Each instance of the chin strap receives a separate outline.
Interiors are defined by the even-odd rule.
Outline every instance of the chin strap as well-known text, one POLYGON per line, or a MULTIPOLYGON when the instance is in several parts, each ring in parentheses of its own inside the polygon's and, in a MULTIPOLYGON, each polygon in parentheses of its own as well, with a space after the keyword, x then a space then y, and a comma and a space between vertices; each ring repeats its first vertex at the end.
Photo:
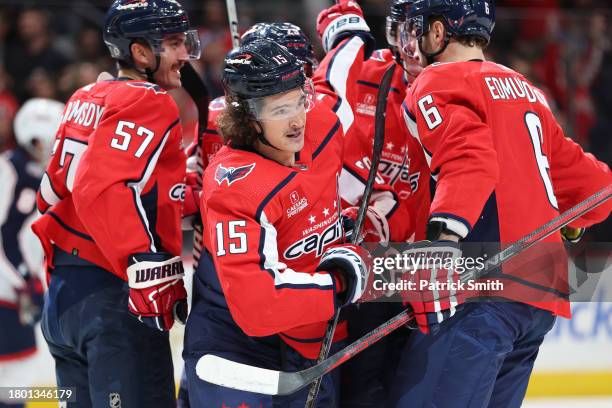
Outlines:
POLYGON ((434 58, 439 55, 445 51, 450 41, 450 36, 447 31, 446 33, 444 43, 442 47, 442 48, 435 52, 431 53, 425 52, 422 46, 422 42, 424 37, 421 37, 418 42, 419 50, 423 56, 425 56, 427 63, 427 65, 431 65, 435 62, 434 58))
POLYGON ((149 68, 145 68, 144 72, 147 78, 147 81, 152 83, 156 83, 154 77, 154 75, 158 70, 160 66, 160 61, 161 59, 159 55, 155 55, 156 61, 156 65, 154 69, 152 70, 149 68))
MULTIPOLYGON (((280 151, 281 149, 278 148, 271 144, 265 137, 264 132, 258 132, 258 140, 263 144, 267 146, 271 147, 276 150, 280 151)), ((259 121, 255 122, 258 124, 260 128, 263 128, 260 122, 259 121)))

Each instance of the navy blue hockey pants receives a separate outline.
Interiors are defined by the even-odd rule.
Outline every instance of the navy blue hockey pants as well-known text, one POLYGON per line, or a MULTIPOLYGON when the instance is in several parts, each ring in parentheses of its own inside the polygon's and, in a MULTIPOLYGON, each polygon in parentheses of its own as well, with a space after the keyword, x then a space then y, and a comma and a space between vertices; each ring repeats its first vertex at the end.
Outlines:
MULTIPOLYGON (((340 366, 341 378, 341 390, 340 407, 345 408, 380 408, 385 400, 396 371, 399 360, 398 358, 408 338, 412 331, 405 327, 401 327, 364 350, 340 366)), ((351 306, 346 308, 341 316, 348 320, 348 336, 347 343, 349 344, 378 327, 405 309, 400 302, 370 302, 351 306)))
POLYGON ((52 273, 48 292, 45 302, 42 321, 42 331, 55 361, 57 385, 64 387, 76 387, 76 403, 68 403, 68 407, 121 407, 126 408, 137 407, 174 408, 176 404, 172 362, 168 334, 148 328, 128 313, 128 284, 106 270, 92 265, 61 265, 61 263, 80 263, 73 256, 56 251, 55 267, 52 273))
POLYGON ((424 335, 417 331, 411 336, 402 353, 399 366, 386 407, 417 408, 429 407, 444 408, 520 407, 526 391, 530 374, 540 346, 546 333, 553 327, 555 317, 549 312, 520 303, 508 302, 480 302, 467 304, 451 319, 440 326, 439 332, 433 335, 424 335))
MULTIPOLYGON (((208 383, 198 377, 196 371, 197 362, 204 354, 213 354, 236 362, 275 370, 292 371, 304 370, 315 362, 305 358, 285 344, 278 336, 258 337, 249 337, 240 329, 232 318, 222 293, 210 256, 204 250, 194 277, 193 290, 193 302, 186 326, 183 356, 188 385, 189 402, 191 407, 214 408, 304 408, 309 386, 289 396, 270 396, 236 390, 208 383)), ((324 376, 317 400, 317 408, 332 408, 338 405, 338 369, 331 374, 324 376)), ((344 344, 336 343, 332 348, 331 354, 344 344)))

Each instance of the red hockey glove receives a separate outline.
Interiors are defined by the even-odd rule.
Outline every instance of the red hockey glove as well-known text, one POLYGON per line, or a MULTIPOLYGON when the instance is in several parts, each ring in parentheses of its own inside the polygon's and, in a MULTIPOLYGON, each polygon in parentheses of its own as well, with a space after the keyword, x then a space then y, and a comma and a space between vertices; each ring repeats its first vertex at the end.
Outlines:
POLYGON ((361 8, 355 1, 347 0, 340 0, 338 3, 320 12, 317 18, 316 30, 321 40, 323 49, 327 53, 337 45, 342 39, 355 35, 360 36, 366 45, 365 59, 369 58, 374 49, 375 45, 374 39, 370 33, 370 29, 365 20, 361 8))
POLYGON ((20 323, 25 326, 32 326, 40 320, 42 314, 42 310, 44 302, 44 290, 42 282, 38 277, 29 274, 24 277, 25 283, 23 287, 16 289, 17 295, 17 309, 20 323))
POLYGON ((579 242, 585 232, 585 228, 580 227, 576 228, 568 226, 564 226, 566 227, 561 228, 560 232, 563 240, 574 244, 579 242))
MULTIPOLYGON (((367 209, 363 227, 360 238, 362 238, 356 242, 366 242, 385 243, 389 242, 390 235, 388 221, 375 207, 369 206, 367 209)), ((351 219, 355 222, 359 209, 358 207, 350 207, 342 210, 342 215, 351 219)))
POLYGON ((159 253, 138 253, 130 256, 127 272, 130 289, 128 307, 130 312, 142 322, 152 328, 162 331, 169 331, 173 325, 175 319, 184 324, 187 316, 186 292, 183 283, 184 270, 180 257, 161 252, 159 253))
POLYGON ((343 287, 339 297, 340 307, 357 302, 363 295, 370 284, 370 273, 372 269, 372 259, 368 251, 362 247, 349 244, 341 244, 332 246, 325 251, 320 260, 317 271, 327 271, 339 274, 343 287))
POLYGON ((402 253, 402 257, 408 260, 407 270, 403 278, 412 282, 413 286, 408 290, 401 292, 404 298, 414 310, 416 323, 419 329, 424 333, 436 332, 440 323, 454 315, 457 307, 465 301, 465 294, 459 282, 460 275, 457 271, 462 252, 457 243, 449 241, 421 241, 412 245, 402 253))

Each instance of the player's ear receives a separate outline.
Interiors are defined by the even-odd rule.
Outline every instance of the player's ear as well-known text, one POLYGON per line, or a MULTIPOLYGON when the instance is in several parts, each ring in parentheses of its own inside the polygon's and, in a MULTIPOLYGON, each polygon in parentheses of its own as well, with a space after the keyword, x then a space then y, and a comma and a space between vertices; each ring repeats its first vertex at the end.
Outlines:
POLYGON ((446 29, 443 23, 439 20, 435 20, 431 23, 430 28, 430 30, 432 33, 434 37, 435 42, 440 44, 444 42, 445 41, 446 29))
POLYGON ((146 45, 139 42, 133 42, 130 46, 130 50, 135 64, 140 67, 147 67, 150 63, 150 56, 151 52, 150 48, 146 45))

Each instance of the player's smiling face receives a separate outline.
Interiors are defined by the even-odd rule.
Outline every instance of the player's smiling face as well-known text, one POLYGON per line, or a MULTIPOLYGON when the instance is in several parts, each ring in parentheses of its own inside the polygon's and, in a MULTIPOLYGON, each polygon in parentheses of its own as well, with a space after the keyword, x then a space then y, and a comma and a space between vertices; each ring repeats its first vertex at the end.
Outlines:
POLYGON ((292 154, 300 151, 304 145, 304 134, 306 119, 305 97, 303 90, 299 88, 281 94, 269 96, 265 98, 261 114, 264 119, 259 121, 265 137, 267 141, 277 149, 284 152, 292 154))
POLYGON ((186 36, 182 33, 177 33, 164 38, 162 42, 163 51, 160 56, 160 63, 159 68, 154 75, 157 84, 164 88, 169 90, 181 87, 180 69, 188 58, 188 54, 185 44, 186 36))

